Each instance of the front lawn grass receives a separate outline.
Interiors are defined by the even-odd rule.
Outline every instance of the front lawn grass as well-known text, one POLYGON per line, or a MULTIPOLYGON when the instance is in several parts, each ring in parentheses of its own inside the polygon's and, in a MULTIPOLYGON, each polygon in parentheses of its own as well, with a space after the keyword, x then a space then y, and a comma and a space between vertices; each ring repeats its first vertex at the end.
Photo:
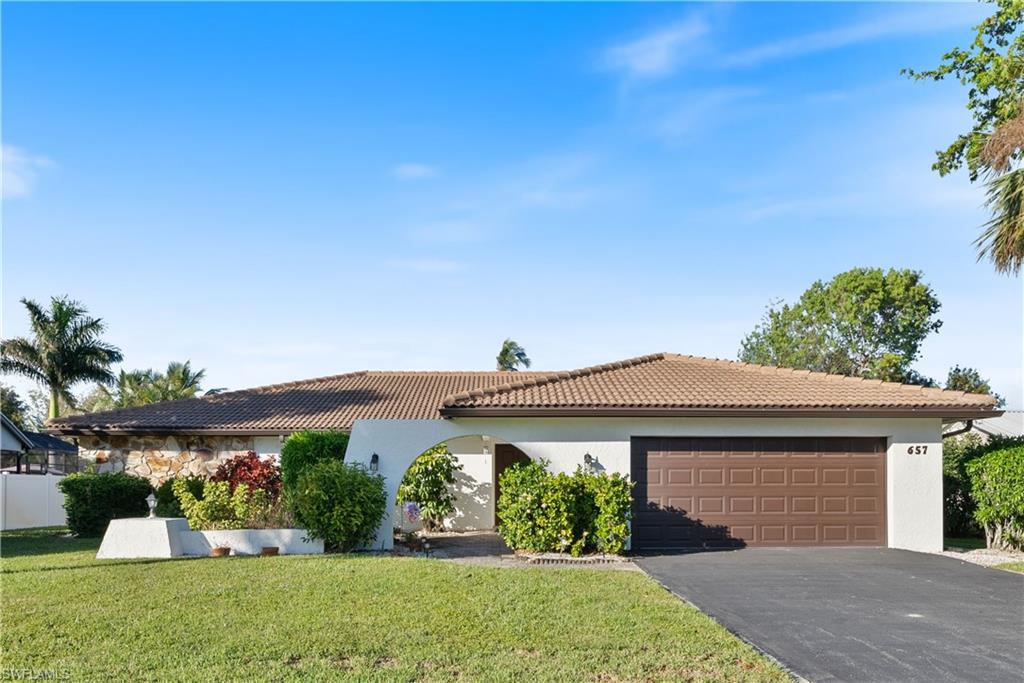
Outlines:
POLYGON ((734 680, 785 681, 786 674, 696 609, 682 603, 643 574, 631 572, 541 568, 503 569, 472 567, 435 560, 359 555, 171 560, 94 561, 97 541, 66 538, 62 529, 0 533, 2 588, 2 670, 55 671, 73 680, 205 680, 343 678, 377 681, 446 680, 520 681, 734 680))
POLYGON ((1006 563, 995 565, 996 568, 1011 571, 1024 573, 1024 562, 1010 562, 1006 563))
POLYGON ((981 549, 986 548, 986 542, 984 538, 964 538, 946 537, 944 541, 945 548, 952 548, 968 550, 981 549))

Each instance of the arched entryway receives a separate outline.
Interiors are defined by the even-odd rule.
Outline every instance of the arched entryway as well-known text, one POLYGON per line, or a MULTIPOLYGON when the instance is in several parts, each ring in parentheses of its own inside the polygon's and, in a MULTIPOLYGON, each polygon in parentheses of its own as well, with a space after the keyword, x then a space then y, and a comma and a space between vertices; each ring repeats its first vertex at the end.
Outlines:
POLYGON ((454 488, 456 512, 446 522, 446 527, 454 531, 481 531, 493 529, 495 525, 497 492, 496 477, 506 468, 529 457, 529 447, 505 439, 498 435, 477 433, 469 426, 441 420, 417 421, 359 421, 354 425, 346 457, 349 462, 363 462, 384 476, 389 498, 386 517, 379 528, 374 548, 389 549, 393 546, 393 530, 405 529, 407 520, 403 518, 396 501, 398 488, 410 465, 425 451, 443 443, 462 465, 454 488))

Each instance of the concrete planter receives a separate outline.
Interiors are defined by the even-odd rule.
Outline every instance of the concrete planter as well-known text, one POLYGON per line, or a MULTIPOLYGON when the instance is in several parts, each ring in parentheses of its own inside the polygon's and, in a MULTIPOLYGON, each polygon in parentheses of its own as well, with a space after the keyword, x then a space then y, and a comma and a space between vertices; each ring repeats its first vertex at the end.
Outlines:
POLYGON ((277 547, 280 555, 303 554, 322 554, 324 550, 323 542, 319 540, 303 540, 307 532, 302 529, 243 529, 241 530, 183 531, 180 536, 182 554, 186 556, 208 556, 213 547, 230 547, 232 555, 260 555, 263 547, 277 547))
POLYGON ((307 533, 304 529, 254 529, 207 531, 194 531, 189 529, 187 521, 182 518, 134 518, 112 520, 104 537, 96 559, 167 558, 187 556, 208 557, 214 547, 229 547, 232 555, 260 555, 264 547, 276 547, 280 555, 297 554, 323 554, 324 546, 321 540, 302 540, 307 533))

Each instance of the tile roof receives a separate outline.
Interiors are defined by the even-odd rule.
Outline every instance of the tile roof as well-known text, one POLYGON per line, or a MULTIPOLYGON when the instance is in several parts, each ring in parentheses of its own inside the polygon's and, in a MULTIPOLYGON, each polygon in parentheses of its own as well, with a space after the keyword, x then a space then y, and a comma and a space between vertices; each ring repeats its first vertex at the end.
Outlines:
MULTIPOLYGON (((144 406, 58 418, 47 422, 47 431, 65 433, 89 431, 156 433, 166 432, 285 433, 300 430, 349 430, 356 419, 439 419, 438 409, 446 396, 479 387, 500 384, 512 373, 505 372, 396 372, 362 371, 144 406)), ((518 372, 523 376, 540 376, 547 373, 518 372)))
POLYGON ((550 414, 669 414, 684 415, 837 414, 937 415, 950 418, 998 415, 993 398, 989 396, 672 354, 658 354, 566 372, 398 372, 364 371, 106 412, 64 417, 47 422, 48 431, 58 433, 108 432, 283 433, 304 429, 349 430, 357 419, 437 419, 443 416, 550 414))
POLYGON ((958 412, 993 411, 996 401, 990 396, 813 372, 746 364, 738 362, 662 353, 571 371, 523 378, 497 386, 475 388, 447 398, 441 412, 447 415, 484 414, 495 411, 562 409, 593 410, 600 409, 726 411, 806 410, 811 411, 893 411, 948 412, 952 417, 958 412))

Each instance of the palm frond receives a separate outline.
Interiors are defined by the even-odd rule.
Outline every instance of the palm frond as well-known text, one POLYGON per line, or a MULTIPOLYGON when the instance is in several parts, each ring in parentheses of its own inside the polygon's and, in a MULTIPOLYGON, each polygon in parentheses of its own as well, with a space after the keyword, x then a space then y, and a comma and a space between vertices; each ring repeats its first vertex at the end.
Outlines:
POLYGON ((978 259, 987 258, 992 261, 997 271, 1009 274, 1018 274, 1024 261, 1024 169, 1017 169, 989 179, 987 190, 987 205, 992 215, 991 219, 985 224, 983 233, 974 243, 978 250, 978 259))

